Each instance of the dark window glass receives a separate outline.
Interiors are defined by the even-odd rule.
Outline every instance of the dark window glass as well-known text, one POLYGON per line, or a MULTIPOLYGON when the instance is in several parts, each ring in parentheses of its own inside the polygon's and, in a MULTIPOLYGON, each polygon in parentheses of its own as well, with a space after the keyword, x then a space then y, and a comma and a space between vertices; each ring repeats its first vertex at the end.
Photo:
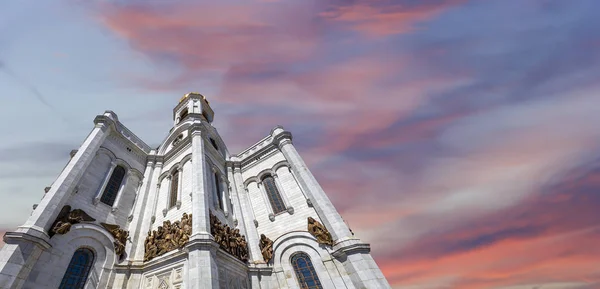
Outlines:
POLYGON ((114 170, 104 191, 101 198, 101 201, 106 204, 111 206, 113 205, 122 182, 125 175, 126 169, 121 166, 117 166, 114 170))
POLYGON ((215 173, 214 176, 215 186, 216 190, 216 194, 215 194, 218 200, 218 204, 220 209, 222 210, 224 209, 222 197, 222 191, 221 186, 220 179, 217 173, 215 173))
POLYGON ((263 183, 270 202, 272 207, 275 214, 282 212, 285 210, 285 205, 281 196, 275 184, 274 178, 272 176, 268 176, 263 179, 263 183))
POLYGON ((218 147, 215 140, 211 138, 210 137, 210 141, 213 147, 218 151, 218 147))
POLYGON ((301 289, 322 289, 322 286, 317 275, 310 259, 308 255, 304 253, 299 253, 294 255, 291 259, 292 264, 298 281, 301 289))
POLYGON ((181 121, 188 116, 188 109, 185 109, 181 112, 180 117, 180 121, 181 121))
POLYGON ((94 259, 94 255, 92 251, 86 248, 81 248, 76 250, 71 260, 60 284, 59 289, 77 289, 84 288, 87 279, 91 269, 94 259))
POLYGON ((178 193, 178 192, 179 172, 175 172, 172 177, 171 182, 171 188, 169 202, 169 207, 173 207, 176 205, 178 193))

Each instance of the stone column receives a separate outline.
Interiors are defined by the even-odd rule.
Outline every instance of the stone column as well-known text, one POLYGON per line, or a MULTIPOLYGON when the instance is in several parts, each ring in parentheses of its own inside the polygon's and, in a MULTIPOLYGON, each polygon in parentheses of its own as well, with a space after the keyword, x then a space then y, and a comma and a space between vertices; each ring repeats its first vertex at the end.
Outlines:
POLYGON ((114 127, 117 116, 111 112, 107 112, 103 115, 98 115, 94 121, 95 126, 85 140, 77 152, 70 160, 57 179, 25 223, 13 232, 7 232, 4 237, 5 244, 0 250, 0 288, 20 289, 27 279, 31 270, 44 250, 50 248, 49 239, 47 233, 58 214, 76 188, 76 186, 94 158, 101 145, 109 134, 110 127, 114 127))
POLYGON ((140 208, 142 213, 137 216, 138 220, 138 225, 137 225, 139 237, 135 243, 135 247, 132 259, 140 261, 143 260, 145 250, 143 241, 147 235, 155 218, 156 200, 158 197, 158 191, 159 187, 158 183, 158 179, 162 171, 162 162, 157 160, 153 165, 153 161, 149 161, 144 178, 147 180, 146 183, 144 201, 140 208), (150 171, 147 169, 152 168, 150 171))
MULTIPOLYGON (((129 260, 135 260, 137 248, 140 242, 140 238, 146 238, 145 232, 140 230, 142 222, 146 216, 145 209, 148 203, 148 193, 154 168, 154 161, 148 161, 145 168, 143 178, 138 184, 138 189, 132 210, 127 219, 130 223, 128 228, 129 232, 133 232, 130 245, 126 250, 129 260)), ((153 154, 154 152, 149 153, 153 154)))
POLYGON ((216 259, 216 253, 218 247, 210 233, 209 208, 209 200, 208 195, 211 191, 206 179, 211 174, 207 174, 207 168, 204 150, 204 141, 202 137, 202 125, 198 123, 194 123, 190 128, 192 156, 192 234, 189 242, 187 246, 189 253, 187 270, 189 283, 186 287, 191 289, 212 288, 219 288, 219 275, 216 259))
POLYGON ((221 190, 221 195, 220 197, 223 204, 223 211, 225 216, 228 217, 230 213, 230 203, 227 199, 228 194, 227 190, 228 186, 224 176, 220 174, 221 190))
POLYGON ((240 205, 238 188, 235 183, 234 176, 234 163, 228 161, 226 165, 227 172, 227 176, 229 181, 228 188, 228 192, 229 192, 228 196, 231 203, 231 217, 233 221, 235 226, 240 230, 240 234, 246 236, 247 232, 245 224, 242 219, 238 218, 243 218, 241 214, 241 205, 240 205))
POLYGON ((280 126, 274 129, 272 134, 276 143, 286 159, 290 164, 292 170, 297 177, 300 185, 312 203, 320 218, 323 223, 330 232, 334 240, 339 243, 350 239, 354 239, 351 234, 349 229, 331 202, 298 153, 292 143, 292 138, 291 133, 284 131, 280 126))
POLYGON ((180 209, 182 202, 182 189, 183 171, 183 165, 177 169, 178 177, 178 183, 177 200, 175 206, 176 204, 177 209, 180 209))
POLYGON ((113 172, 117 165, 118 164, 114 161, 112 161, 108 171, 106 174, 102 184, 100 187, 93 200, 93 204, 96 205, 99 203, 103 192, 107 185, 113 172))
POLYGON ((140 199, 140 194, 142 191, 142 187, 143 181, 141 180, 139 180, 137 184, 136 193, 134 197, 134 201, 129 215, 128 216, 128 221, 130 222, 133 220, 134 214, 137 210, 137 205, 139 197, 140 199))
POLYGON ((172 186, 172 175, 170 175, 166 177, 167 179, 167 189, 165 206, 162 211, 163 217, 166 217, 166 215, 170 205, 170 197, 172 186))
POLYGON ((234 167, 234 179, 238 194, 240 205, 240 212, 246 231, 246 238, 248 243, 249 255, 249 262, 254 263, 265 263, 259 247, 259 238, 252 207, 250 204, 248 192, 244 185, 243 178, 241 172, 241 167, 238 162, 234 167))
POLYGON ((124 176, 116 197, 111 210, 113 211, 111 212, 115 212, 118 210, 118 206, 121 198, 124 193, 126 187, 128 182, 128 180, 131 174, 129 170, 127 170, 124 176))

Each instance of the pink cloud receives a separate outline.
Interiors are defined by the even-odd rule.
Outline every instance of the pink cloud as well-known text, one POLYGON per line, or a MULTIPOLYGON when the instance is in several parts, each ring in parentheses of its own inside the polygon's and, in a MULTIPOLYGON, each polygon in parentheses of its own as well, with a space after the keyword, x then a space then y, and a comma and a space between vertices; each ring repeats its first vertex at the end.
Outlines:
POLYGON ((402 4, 400 0, 396 4, 380 1, 358 1, 354 4, 345 6, 336 6, 325 12, 321 15, 330 20, 346 24, 352 29, 364 35, 375 37, 384 37, 389 35, 413 32, 417 27, 417 25, 436 16, 444 11, 465 1, 456 0, 454 1, 436 1, 436 4, 429 1, 425 4, 419 3, 411 5, 402 4))

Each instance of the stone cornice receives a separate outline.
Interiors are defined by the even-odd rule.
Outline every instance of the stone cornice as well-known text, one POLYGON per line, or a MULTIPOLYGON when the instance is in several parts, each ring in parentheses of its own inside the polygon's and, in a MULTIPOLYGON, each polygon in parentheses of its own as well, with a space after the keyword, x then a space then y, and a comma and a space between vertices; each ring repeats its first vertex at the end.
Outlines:
POLYGON ((50 243, 46 240, 42 238, 31 235, 26 233, 18 232, 6 232, 3 237, 3 241, 8 244, 10 244, 18 242, 22 240, 28 241, 38 245, 46 250, 52 247, 50 243))
POLYGON ((274 146, 269 146, 265 147, 256 153, 245 159, 241 162, 241 169, 242 171, 246 171, 251 168, 260 163, 265 159, 275 154, 280 151, 274 146))
POLYGON ((245 169, 246 166, 250 165, 254 162, 270 153, 274 150, 280 149, 282 145, 287 143, 291 143, 292 139, 292 135, 289 131, 285 131, 282 126, 277 126, 272 129, 270 134, 259 141, 253 145, 236 155, 233 155, 230 159, 233 161, 238 161, 242 164, 242 168, 245 169))
POLYGON ((339 243, 335 245, 334 249, 335 251, 331 253, 333 256, 337 258, 358 253, 363 253, 367 254, 370 253, 370 245, 366 243, 352 243, 347 245, 339 244, 339 243))
POLYGON ((147 155, 147 153, 143 151, 132 142, 128 139, 124 137, 119 133, 115 131, 114 133, 109 134, 108 139, 112 140, 116 143, 122 146, 126 152, 126 148, 130 148, 132 150, 129 153, 133 154, 136 158, 136 159, 142 163, 144 163, 146 159, 147 155))

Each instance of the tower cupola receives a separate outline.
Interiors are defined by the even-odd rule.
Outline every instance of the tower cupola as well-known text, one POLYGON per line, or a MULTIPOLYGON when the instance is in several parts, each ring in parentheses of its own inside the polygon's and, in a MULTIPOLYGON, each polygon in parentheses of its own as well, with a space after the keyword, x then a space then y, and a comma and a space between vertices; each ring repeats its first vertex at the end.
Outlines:
POLYGON ((208 123, 212 123, 214 117, 214 113, 207 100, 206 101, 206 97, 199 93, 195 92, 191 92, 184 95, 180 100, 178 104, 173 111, 173 116, 174 124, 177 125, 182 121, 189 117, 196 117, 205 119, 208 123))

